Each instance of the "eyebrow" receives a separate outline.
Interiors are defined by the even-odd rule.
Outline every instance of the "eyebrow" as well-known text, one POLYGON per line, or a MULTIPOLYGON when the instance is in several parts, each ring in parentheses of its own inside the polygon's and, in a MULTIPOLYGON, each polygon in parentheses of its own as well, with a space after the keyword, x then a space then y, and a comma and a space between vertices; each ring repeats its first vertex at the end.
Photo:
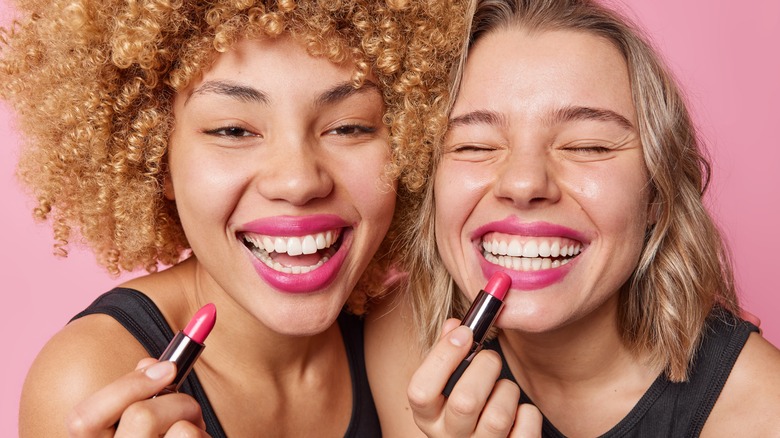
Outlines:
POLYGON ((229 81, 207 81, 194 90, 186 99, 185 104, 193 96, 205 94, 214 94, 221 95, 239 100, 243 102, 254 102, 267 105, 270 101, 268 95, 258 89, 229 81))
MULTIPOLYGON (((606 109, 578 106, 570 106, 556 110, 544 121, 550 125, 579 120, 593 120, 617 123, 626 129, 635 130, 633 124, 625 117, 614 111, 606 109)), ((508 124, 505 116, 497 112, 485 110, 477 110, 452 118, 449 122, 449 129, 460 126, 479 124, 486 124, 496 126, 507 126, 508 124)))
POLYGON ((454 118, 450 119, 448 128, 451 129, 455 127, 479 124, 486 124, 496 126, 504 126, 508 125, 506 118, 501 114, 497 112, 485 110, 479 110, 467 113, 454 118))
POLYGON ((345 82, 334 86, 320 94, 320 95, 315 101, 315 106, 320 107, 346 99, 351 96, 373 90, 379 94, 379 87, 373 82, 366 80, 360 88, 355 88, 352 82, 345 82))
POLYGON ((551 125, 559 123, 582 120, 592 120, 617 123, 626 129, 635 130, 634 126, 627 118, 616 112, 608 109, 577 106, 570 106, 555 110, 547 121, 551 125))
MULTIPOLYGON (((185 103, 193 96, 205 94, 216 94, 239 100, 243 102, 256 103, 266 105, 270 104, 270 98, 266 93, 253 87, 232 82, 219 80, 221 81, 208 81, 204 83, 192 92, 186 99, 185 103)), ((315 106, 319 107, 341 101, 353 95, 363 93, 367 91, 372 90, 379 92, 379 87, 374 83, 366 80, 361 88, 355 88, 351 82, 345 82, 337 84, 321 93, 315 100, 315 106)))

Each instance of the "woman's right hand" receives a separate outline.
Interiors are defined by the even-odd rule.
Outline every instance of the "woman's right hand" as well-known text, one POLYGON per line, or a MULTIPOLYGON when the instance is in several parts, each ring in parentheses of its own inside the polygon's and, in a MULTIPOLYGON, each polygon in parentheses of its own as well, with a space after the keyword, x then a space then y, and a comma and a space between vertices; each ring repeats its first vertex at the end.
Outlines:
POLYGON ((472 342, 472 331, 453 318, 445 322, 439 342, 435 345, 411 379, 407 393, 416 424, 429 437, 541 437, 542 415, 535 406, 528 404, 518 405, 521 390, 515 383, 505 379, 498 380, 503 362, 496 352, 487 350, 480 351, 460 378, 448 398, 442 395, 446 382, 466 355, 472 342))
POLYGON ((108 384, 74 407, 68 416, 67 425, 69 435, 73 437, 104 437, 108 436, 123 437, 208 437, 199 404, 191 396, 181 393, 175 393, 152 397, 173 381, 176 373, 175 365, 169 361, 159 362, 151 357, 141 360, 133 371, 108 384))

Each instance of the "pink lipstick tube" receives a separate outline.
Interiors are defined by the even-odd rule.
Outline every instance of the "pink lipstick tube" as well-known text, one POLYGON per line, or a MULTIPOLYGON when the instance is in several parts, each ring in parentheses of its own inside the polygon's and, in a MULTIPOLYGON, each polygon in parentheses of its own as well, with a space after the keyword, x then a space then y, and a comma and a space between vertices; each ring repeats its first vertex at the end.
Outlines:
POLYGON ((194 364, 205 347, 204 342, 216 322, 216 307, 211 303, 202 307, 183 330, 178 332, 160 356, 158 361, 173 361, 176 365, 177 373, 173 382, 160 391, 156 396, 177 392, 190 372, 194 364))
POLYGON ((466 314, 461 324, 469 327, 473 333, 473 342, 468 355, 459 365, 448 380, 442 393, 445 396, 449 396, 453 388, 472 360, 481 349, 488 333, 504 304, 503 300, 511 285, 511 278, 505 272, 496 272, 490 279, 484 289, 480 291, 466 314))

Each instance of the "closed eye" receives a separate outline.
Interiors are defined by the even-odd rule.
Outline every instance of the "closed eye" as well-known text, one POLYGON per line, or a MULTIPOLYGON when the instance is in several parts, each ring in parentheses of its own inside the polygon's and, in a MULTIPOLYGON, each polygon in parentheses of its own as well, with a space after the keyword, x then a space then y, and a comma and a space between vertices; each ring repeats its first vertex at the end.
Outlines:
POLYGON ((613 150, 603 146, 594 145, 592 146, 574 146, 565 148, 565 150, 572 152, 581 153, 586 153, 595 154, 611 152, 613 150))

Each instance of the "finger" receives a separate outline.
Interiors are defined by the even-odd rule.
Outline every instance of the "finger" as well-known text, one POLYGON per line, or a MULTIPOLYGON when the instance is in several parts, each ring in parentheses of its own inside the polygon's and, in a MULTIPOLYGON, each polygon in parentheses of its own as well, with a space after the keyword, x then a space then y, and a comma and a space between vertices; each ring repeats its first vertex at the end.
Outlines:
POLYGON ((135 370, 140 370, 144 368, 148 367, 158 362, 158 360, 150 357, 146 357, 148 358, 141 359, 136 366, 135 370))
POLYGON ((471 344, 472 332, 468 327, 458 326, 440 339, 423 361, 421 365, 411 378, 407 391, 409 402, 415 416, 415 420, 434 421, 441 416, 444 399, 441 393, 451 374, 467 354, 471 344))
MULTIPOLYGON (((201 409, 196 400, 187 394, 179 393, 172 393, 134 403, 127 408, 122 415, 115 437, 120 438, 125 438, 145 436, 166 436, 176 424, 181 423, 174 430, 180 433, 199 428, 194 424, 203 425, 201 409), (187 426, 188 422, 192 427, 187 426)), ((179 436, 189 436, 185 434, 179 436)))
POLYGON ((509 436, 511 438, 540 438, 542 435, 543 416, 536 406, 526 403, 518 405, 517 409, 514 426, 509 436))
POLYGON ((446 320, 442 326, 442 332, 440 336, 440 339, 448 333, 450 332, 460 325, 461 325, 461 321, 455 318, 451 318, 446 320))
POLYGON ((208 433, 205 430, 205 425, 201 427, 186 421, 179 421, 172 425, 168 432, 163 436, 166 438, 205 438, 209 437, 208 433))
POLYGON ((497 381, 486 403, 478 421, 476 429, 476 436, 483 437, 504 437, 508 436, 515 421, 515 417, 517 413, 520 396, 520 389, 516 383, 506 379, 502 379, 497 381))
MULTIPOLYGON (((470 435, 475 429, 488 400, 496 386, 496 381, 500 375, 502 364, 500 356, 494 351, 485 350, 480 352, 472 359, 471 363, 460 378, 446 402, 445 411, 445 430, 452 436, 470 435)), ((513 403, 511 416, 513 417, 517 402, 513 403)))
POLYGON ((67 420, 68 429, 72 436, 89 436, 113 427, 120 418, 127 407, 135 402, 147 399, 172 382, 175 376, 175 365, 170 361, 159 362, 155 361, 151 366, 135 370, 110 383, 74 407, 67 420))

